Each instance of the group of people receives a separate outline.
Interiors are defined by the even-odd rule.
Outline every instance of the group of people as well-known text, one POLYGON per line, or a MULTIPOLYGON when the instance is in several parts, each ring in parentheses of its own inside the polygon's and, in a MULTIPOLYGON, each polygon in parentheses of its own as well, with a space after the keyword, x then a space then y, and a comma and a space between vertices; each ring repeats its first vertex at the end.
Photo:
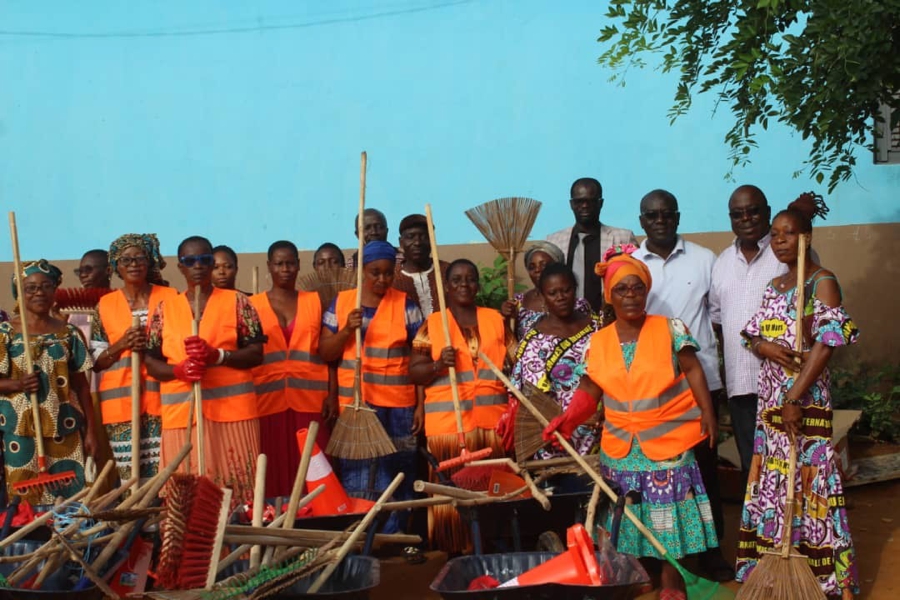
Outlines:
MULTIPOLYGON (((184 445, 193 384, 200 382, 205 435, 206 474, 244 500, 251 499, 257 454, 279 457, 267 468, 267 495, 288 495, 299 460, 295 431, 319 421, 319 444, 324 450, 335 418, 354 396, 357 329, 362 333, 360 392, 389 435, 397 452, 375 460, 339 460, 335 467, 348 494, 375 498, 399 471, 407 475, 395 498, 412 499, 421 437, 434 463, 460 455, 459 428, 450 391, 449 368, 456 369, 465 449, 491 448, 495 458, 512 452, 515 403, 480 354, 506 369, 516 387, 531 384, 557 402, 563 411, 543 432, 548 443, 534 459, 560 455, 552 440, 555 431, 570 439, 581 454, 599 453, 601 470, 676 558, 698 553, 711 577, 745 580, 764 551, 781 545, 785 491, 792 484, 798 497, 791 543, 808 558, 826 594, 849 598, 858 589, 855 560, 831 437, 827 363, 834 348, 855 342, 859 334, 841 304, 840 286, 811 251, 802 317, 795 308, 799 245, 826 210, 820 197, 805 193, 774 217, 761 189, 742 185, 729 197, 728 213, 736 240, 718 256, 678 234, 680 215, 674 194, 654 189, 640 201, 640 223, 647 237, 638 245, 633 232, 601 223, 602 187, 588 177, 572 184, 569 203, 576 224, 526 248, 524 265, 534 286, 495 309, 478 306, 479 270, 469 259, 434 264, 426 217, 414 213, 399 221, 399 250, 389 243, 387 218, 374 208, 364 213, 361 256, 346 257, 330 242, 318 247, 311 267, 323 276, 360 265, 363 287, 341 290, 324 304, 319 293, 298 291, 299 253, 293 242, 277 241, 267 250, 270 289, 252 296, 235 289, 237 254, 198 235, 183 240, 176 251, 185 289, 180 293, 161 278, 165 266, 155 234, 124 234, 108 250, 87 252, 76 272, 85 287, 111 287, 110 272, 121 280, 121 287, 101 297, 87 335, 59 315, 53 299, 63 274, 44 260, 23 264, 23 311, 0 325, 0 417, 7 486, 36 476, 37 462, 29 396, 37 393, 49 472, 75 471, 69 494, 84 484, 84 460, 108 439, 122 479, 151 476, 184 445), (727 402, 747 484, 736 570, 726 564, 718 547, 724 529, 716 475, 719 406, 727 402), (141 431, 131 430, 131 353, 141 355, 141 431), (438 312, 437 268, 446 298, 449 336, 438 312), (131 473, 131 436, 140 435, 140 474, 131 473), (800 466, 794 481, 787 481, 787 457, 793 444, 800 466), (803 318, 803 352, 794 351, 795 321, 803 318), (93 372, 100 417, 95 421, 89 376, 93 372), (22 356, 30 351, 37 371, 27 374, 22 356), (21 320, 27 320, 31 349, 23 347, 21 320)), ((468 531, 452 507, 432 507, 428 533, 433 545, 455 553, 469 548, 468 531)), ((627 522, 620 533, 619 550, 640 557, 661 558, 627 522)), ((684 585, 676 570, 662 560, 662 599, 684 598, 684 585)), ((38 490, 28 500, 38 503, 52 500, 38 490)), ((387 528, 403 529, 403 521, 395 514, 387 528)))

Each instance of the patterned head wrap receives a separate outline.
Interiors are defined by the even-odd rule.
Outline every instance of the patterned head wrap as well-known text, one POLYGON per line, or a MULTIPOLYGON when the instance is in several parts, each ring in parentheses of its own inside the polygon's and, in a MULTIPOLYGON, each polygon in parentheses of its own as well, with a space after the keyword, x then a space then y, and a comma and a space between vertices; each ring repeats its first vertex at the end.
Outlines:
POLYGON ((363 249, 363 257, 362 264, 366 265, 374 261, 381 260, 387 260, 396 261, 396 250, 390 243, 383 241, 373 241, 366 244, 363 249))
POLYGON ((640 278, 649 291, 652 285, 652 278, 648 267, 642 262, 630 256, 638 248, 631 244, 613 246, 604 253, 604 261, 595 265, 595 274, 604 278, 604 298, 607 303, 611 303, 611 290, 618 282, 630 275, 634 275, 640 278))
MULTIPOLYGON (((62 280, 62 271, 54 265, 43 259, 36 260, 38 261, 27 262, 22 265, 22 275, 23 279, 31 275, 38 273, 42 273, 48 277, 57 287, 62 280)), ((12 294, 14 299, 18 299, 18 292, 15 281, 15 275, 13 275, 11 284, 12 294)))
POLYGON ((541 252, 547 254, 555 263, 565 263, 566 261, 565 257, 561 249, 551 242, 543 241, 539 240, 531 243, 525 252, 523 258, 526 269, 528 268, 528 265, 532 256, 536 252, 541 252))
POLYGON ((158 284, 162 282, 161 270, 167 265, 160 253, 159 242, 156 234, 124 234, 111 243, 109 251, 109 263, 112 270, 117 273, 117 262, 126 248, 133 247, 139 247, 148 257, 150 262, 148 272, 148 282, 158 284))

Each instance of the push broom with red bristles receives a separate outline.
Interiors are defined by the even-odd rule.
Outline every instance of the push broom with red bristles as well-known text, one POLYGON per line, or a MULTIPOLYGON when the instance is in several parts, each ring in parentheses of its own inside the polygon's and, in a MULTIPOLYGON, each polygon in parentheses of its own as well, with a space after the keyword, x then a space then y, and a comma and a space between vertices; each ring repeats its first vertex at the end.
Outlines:
POLYGON ((102 297, 114 290, 107 288, 57 288, 54 298, 54 302, 57 309, 64 313, 92 312, 96 307, 102 297))
MULTIPOLYGON (((466 448, 465 435, 462 420, 462 411, 459 397, 457 377, 455 367, 451 366, 448 370, 457 429, 460 452, 459 456, 440 462, 437 471, 443 471, 462 466, 476 460, 480 460, 489 457, 493 449, 487 448, 471 452, 466 448)), ((426 215, 432 255, 432 260, 436 268, 434 269, 439 306, 441 316, 444 338, 449 345, 450 339, 450 332, 443 286, 443 277, 440 271, 437 246, 430 203, 426 204, 426 215)))
MULTIPOLYGON (((38 462, 38 473, 34 478, 13 483, 13 490, 18 494, 23 496, 61 488, 73 483, 76 479, 75 471, 70 470, 52 474, 48 472, 47 461, 45 453, 40 411, 38 398, 36 393, 29 393, 34 424, 36 449, 38 462)), ((9 220, 14 262, 14 275, 21 323, 20 327, 23 345, 25 349, 23 356, 26 373, 34 373, 34 368, 25 310, 21 264, 16 223, 14 212, 9 212, 9 220)))

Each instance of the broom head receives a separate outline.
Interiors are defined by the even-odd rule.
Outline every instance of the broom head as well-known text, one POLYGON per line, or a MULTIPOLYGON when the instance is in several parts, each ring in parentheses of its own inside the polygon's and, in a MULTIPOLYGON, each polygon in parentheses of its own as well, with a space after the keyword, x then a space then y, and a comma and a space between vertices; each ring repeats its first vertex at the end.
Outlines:
MULTIPOLYGON (((532 459, 535 453, 547 444, 543 439, 542 434, 544 427, 528 410, 517 410, 516 414, 514 434, 516 459, 520 462, 532 459)), ((562 407, 548 394, 542 391, 529 382, 525 382, 522 391, 543 416, 549 421, 562 414, 562 407)), ((589 426, 595 425, 598 417, 592 416, 583 424, 589 426)))
POLYGON ((334 426, 325 452, 329 455, 344 459, 355 460, 373 459, 395 453, 397 451, 395 447, 375 413, 370 408, 351 405, 343 408, 334 426))
POLYGON ((56 307, 62 312, 80 312, 93 311, 101 298, 114 290, 107 288, 57 288, 54 299, 56 307))
POLYGON ((48 491, 52 492, 72 484, 76 479, 75 471, 65 471, 63 472, 50 474, 45 472, 40 473, 34 478, 13 483, 13 491, 20 496, 27 496, 48 491))
POLYGON ((517 252, 522 249, 526 242, 533 226, 541 206, 540 202, 531 198, 519 197, 507 197, 490 201, 464 212, 489 243, 499 252, 509 259, 510 249, 517 252))
POLYGON ((736 600, 827 600, 817 579, 810 568, 806 557, 793 551, 789 558, 784 558, 778 553, 767 552, 762 556, 746 581, 741 587, 736 596, 736 600))
POLYGON ((355 289, 357 276, 356 271, 344 268, 332 268, 328 269, 318 270, 300 276, 298 280, 299 288, 304 291, 315 292, 319 295, 323 310, 327 309, 337 296, 340 291, 355 289))

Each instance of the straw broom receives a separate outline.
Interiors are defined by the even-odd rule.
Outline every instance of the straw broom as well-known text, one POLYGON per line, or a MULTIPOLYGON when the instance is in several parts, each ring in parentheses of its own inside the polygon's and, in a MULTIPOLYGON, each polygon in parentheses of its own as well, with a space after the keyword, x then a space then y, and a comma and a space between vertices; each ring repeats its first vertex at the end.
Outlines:
MULTIPOLYGON (((790 439, 790 450, 786 500, 783 520, 781 548, 777 551, 764 551, 763 555, 736 596, 737 600, 827 600, 818 580, 809 565, 807 557, 793 550, 792 537, 794 511, 796 507, 795 496, 797 452, 796 439, 790 439)), ((808 238, 807 234, 801 234, 798 244, 797 270, 795 350, 800 353, 803 349, 803 311, 805 304, 805 267, 808 238)))
POLYGON ((321 270, 317 270, 299 277, 298 282, 299 290, 310 292, 315 292, 319 295, 323 311, 327 309, 341 291, 352 289, 356 286, 357 272, 344 268, 329 268, 321 270))
MULTIPOLYGON (((376 415, 373 409, 362 405, 361 376, 361 364, 362 332, 360 327, 355 330, 356 360, 354 379, 354 402, 344 407, 335 423, 326 451, 331 456, 353 460, 373 459, 395 453, 396 449, 376 415)), ((360 194, 358 224, 357 285, 357 310, 361 309, 362 305, 364 226, 363 221, 365 206, 366 175, 367 157, 366 152, 361 153, 360 194)))
MULTIPOLYGON (((521 462, 531 459, 536 452, 548 444, 543 439, 542 433, 544 428, 531 412, 518 410, 516 414, 514 433, 515 452, 517 460, 521 462)), ((563 413, 562 407, 555 400, 532 384, 526 381, 523 386, 522 391, 548 422, 563 413)), ((595 414, 583 424, 589 426, 594 426, 598 420, 595 414)))
POLYGON ((527 240, 541 206, 539 201, 523 197, 507 197, 490 201, 464 212, 495 250, 507 259, 507 284, 508 298, 512 299, 515 292, 515 280, 516 274, 515 257, 522 249, 527 240))

